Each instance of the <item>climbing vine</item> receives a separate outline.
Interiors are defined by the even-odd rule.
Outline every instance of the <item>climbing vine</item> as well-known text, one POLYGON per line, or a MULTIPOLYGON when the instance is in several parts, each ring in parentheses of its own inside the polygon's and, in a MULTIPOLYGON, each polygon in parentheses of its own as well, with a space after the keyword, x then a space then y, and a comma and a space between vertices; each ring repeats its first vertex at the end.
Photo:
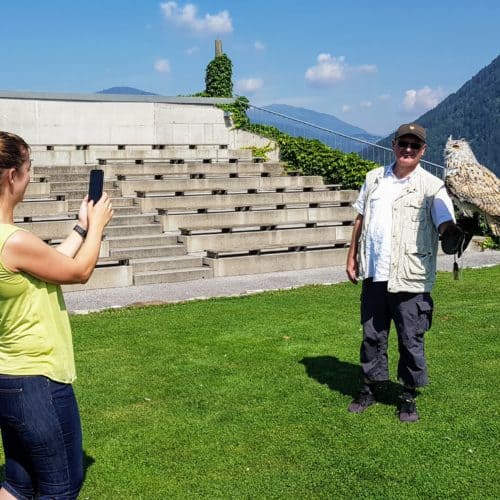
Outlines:
POLYGON ((232 97, 233 86, 232 81, 232 62, 226 54, 224 54, 215 57, 206 67, 205 80, 205 94, 210 97, 232 97))

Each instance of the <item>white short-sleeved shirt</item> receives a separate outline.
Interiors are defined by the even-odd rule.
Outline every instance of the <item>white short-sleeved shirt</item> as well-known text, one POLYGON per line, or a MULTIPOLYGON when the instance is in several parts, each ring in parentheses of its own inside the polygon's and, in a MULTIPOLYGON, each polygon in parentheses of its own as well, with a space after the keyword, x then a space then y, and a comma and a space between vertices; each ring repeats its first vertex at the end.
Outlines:
MULTIPOLYGON (((367 229, 366 242, 366 259, 367 267, 365 276, 373 278, 373 281, 388 281, 391 259, 392 213, 392 206, 395 200, 409 181, 413 173, 402 179, 397 178, 393 172, 393 164, 385 168, 384 175, 371 197, 371 223, 367 229)), ((432 221, 437 229, 444 221, 455 220, 452 202, 443 185, 436 195, 431 210, 432 221)), ((365 206, 366 181, 361 189, 357 200, 353 205, 359 214, 364 215, 365 206)))

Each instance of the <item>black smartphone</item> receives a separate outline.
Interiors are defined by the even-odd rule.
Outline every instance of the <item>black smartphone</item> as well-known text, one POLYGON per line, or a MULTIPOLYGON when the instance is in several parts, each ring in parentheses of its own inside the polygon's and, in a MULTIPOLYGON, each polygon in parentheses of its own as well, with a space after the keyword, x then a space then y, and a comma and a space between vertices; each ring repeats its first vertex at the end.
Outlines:
POLYGON ((104 171, 99 169, 93 169, 90 171, 89 186, 89 202, 93 200, 95 205, 102 196, 103 188, 104 171))

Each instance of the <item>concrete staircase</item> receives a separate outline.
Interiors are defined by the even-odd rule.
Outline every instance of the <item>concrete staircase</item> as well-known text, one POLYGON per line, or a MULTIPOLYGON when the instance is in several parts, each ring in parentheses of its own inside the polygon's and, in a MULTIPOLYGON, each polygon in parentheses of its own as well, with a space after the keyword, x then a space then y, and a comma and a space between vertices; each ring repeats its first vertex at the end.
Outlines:
MULTIPOLYGON (((183 281, 213 277, 337 265, 344 262, 355 213, 350 206, 357 192, 340 190, 339 186, 325 186, 321 178, 313 176, 303 177, 294 172, 286 172, 283 165, 277 162, 256 162, 248 158, 248 151, 231 151, 222 162, 218 158, 220 151, 204 149, 202 158, 194 159, 194 153, 202 148, 189 148, 185 158, 149 158, 133 153, 116 155, 106 151, 96 161, 105 173, 105 189, 112 199, 115 215, 106 230, 98 266, 91 280, 85 285, 64 286, 65 290, 73 290, 183 281)), ((75 158, 68 156, 68 165, 37 165, 36 154, 32 177, 25 199, 17 208, 15 214, 16 222, 50 243, 56 244, 70 232, 75 223, 81 201, 87 192, 89 171, 95 164, 77 165, 75 158)), ((45 160, 51 155, 43 150, 40 159, 45 160)))

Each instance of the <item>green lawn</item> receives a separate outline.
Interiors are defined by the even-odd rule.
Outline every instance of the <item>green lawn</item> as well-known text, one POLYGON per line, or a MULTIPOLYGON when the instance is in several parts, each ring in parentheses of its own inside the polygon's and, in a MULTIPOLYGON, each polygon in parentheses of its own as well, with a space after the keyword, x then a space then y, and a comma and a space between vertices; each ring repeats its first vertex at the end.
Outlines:
MULTIPOLYGON (((244 498, 323 499, 343 498, 426 499, 500 498, 498 471, 499 406, 496 386, 499 373, 500 271, 500 267, 464 271, 462 281, 453 281, 450 273, 440 273, 433 297, 436 303, 433 329, 427 334, 427 351, 432 383, 419 396, 420 423, 400 424, 395 413, 397 384, 388 385, 382 402, 361 415, 349 414, 345 409, 358 388, 359 315, 359 288, 347 283, 232 298, 111 311, 72 318, 79 377, 76 386, 82 416, 87 467, 82 499, 244 498)), ((390 350, 391 368, 394 380, 397 350, 393 334, 390 350)))

